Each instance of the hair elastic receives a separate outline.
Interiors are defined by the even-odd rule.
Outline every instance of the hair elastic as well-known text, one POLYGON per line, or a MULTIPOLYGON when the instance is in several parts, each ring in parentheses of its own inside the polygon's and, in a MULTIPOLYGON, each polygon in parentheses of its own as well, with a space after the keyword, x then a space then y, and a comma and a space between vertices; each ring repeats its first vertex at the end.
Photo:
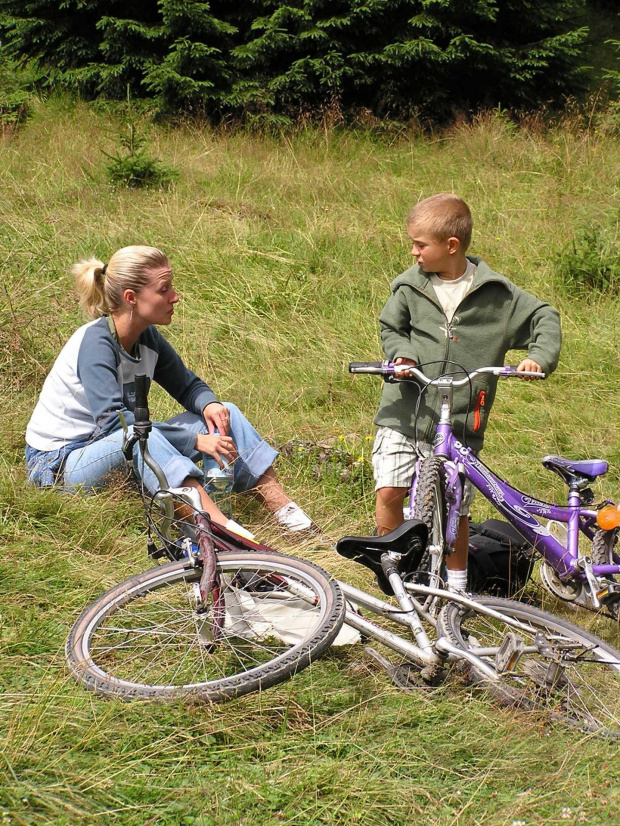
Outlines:
POLYGON ((107 268, 107 264, 108 263, 104 264, 101 270, 101 275, 104 276, 105 276, 107 268))

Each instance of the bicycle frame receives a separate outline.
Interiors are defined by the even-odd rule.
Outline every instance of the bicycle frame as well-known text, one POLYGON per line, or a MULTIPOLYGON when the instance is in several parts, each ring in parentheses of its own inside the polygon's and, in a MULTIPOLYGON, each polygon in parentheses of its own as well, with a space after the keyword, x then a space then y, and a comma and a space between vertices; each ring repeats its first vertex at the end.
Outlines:
MULTIPOLYGON (((458 521, 462 495, 462 479, 468 479, 545 559, 562 579, 575 578, 594 584, 593 577, 609 576, 620 573, 620 564, 592 564, 589 558, 579 555, 579 534, 583 533, 591 541, 598 510, 581 505, 578 489, 569 489, 567 506, 545 502, 524 493, 501 479, 468 448, 456 439, 452 431, 451 417, 453 382, 449 376, 432 381, 438 388, 441 407, 433 448, 434 454, 444 458, 447 472, 446 499, 449 506, 446 530, 447 547, 452 547, 458 532, 458 521), (565 547, 535 517, 567 524, 567 541, 565 547)), ((411 493, 414 497, 416 481, 414 477, 411 493)), ((620 557, 614 554, 615 563, 620 563, 620 557)))
MULTIPOLYGON (((474 609, 478 612, 500 620, 518 630, 524 628, 522 624, 466 596, 419 584, 405 582, 396 574, 389 579, 402 611, 395 611, 394 606, 342 581, 336 581, 347 599, 362 608, 406 627, 415 639, 414 643, 377 625, 348 608, 346 612, 345 623, 367 637, 371 637, 397 653, 410 659, 422 666, 442 666, 449 657, 467 661, 477 666, 491 681, 500 681, 503 676, 479 657, 496 651, 481 650, 477 655, 470 651, 456 646, 442 636, 433 641, 428 635, 422 624, 422 617, 435 627, 437 621, 412 594, 417 594, 429 600, 446 599, 474 609)), ((538 650, 532 646, 531 651, 538 650)))
MULTIPOLYGON (((580 567, 578 547, 579 533, 583 533, 592 540, 592 527, 596 521, 597 510, 581 506, 578 502, 562 506, 539 500, 520 491, 501 479, 468 448, 464 446, 450 433, 442 436, 442 445, 435 448, 436 455, 448 456, 447 469, 453 471, 447 486, 447 495, 451 491, 450 514, 446 538, 449 545, 453 543, 456 537, 454 511, 457 515, 460 504, 460 475, 468 479, 552 566, 561 577, 576 576, 585 578, 585 573, 580 567), (535 516, 567 524, 567 546, 562 544, 537 520, 535 516)), ((592 570, 596 577, 620 573, 620 565, 593 565, 592 570)))

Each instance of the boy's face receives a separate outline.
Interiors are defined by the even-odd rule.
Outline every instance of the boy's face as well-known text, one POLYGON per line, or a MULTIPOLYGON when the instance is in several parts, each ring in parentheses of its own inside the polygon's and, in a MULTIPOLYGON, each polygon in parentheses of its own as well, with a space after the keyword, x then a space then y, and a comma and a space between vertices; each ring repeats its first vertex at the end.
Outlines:
POLYGON ((451 237, 444 241, 439 241, 422 228, 410 223, 407 228, 409 237, 412 243, 411 253, 423 271, 429 273, 442 273, 450 270, 450 265, 459 246, 458 239, 451 237))

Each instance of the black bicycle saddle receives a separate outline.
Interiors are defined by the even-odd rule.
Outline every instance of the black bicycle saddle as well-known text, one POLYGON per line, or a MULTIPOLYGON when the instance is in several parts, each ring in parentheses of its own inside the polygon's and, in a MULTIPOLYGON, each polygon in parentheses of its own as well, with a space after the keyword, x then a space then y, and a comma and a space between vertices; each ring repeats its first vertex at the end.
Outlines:
POLYGON ((396 563, 399 573, 403 576, 417 570, 426 547, 428 531, 426 525, 421 521, 415 519, 408 520, 391 532, 383 536, 360 537, 346 536, 339 540, 336 546, 337 552, 344 557, 363 564, 376 574, 379 585, 385 594, 392 595, 392 590, 381 566, 381 555, 391 551, 401 555, 400 560, 396 563))

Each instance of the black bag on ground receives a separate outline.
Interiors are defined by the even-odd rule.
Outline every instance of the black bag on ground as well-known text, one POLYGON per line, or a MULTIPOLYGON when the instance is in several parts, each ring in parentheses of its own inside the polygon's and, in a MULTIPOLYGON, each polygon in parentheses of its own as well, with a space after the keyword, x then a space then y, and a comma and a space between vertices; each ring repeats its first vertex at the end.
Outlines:
POLYGON ((500 597, 512 597, 523 589, 530 577, 533 565, 533 548, 510 523, 497 519, 489 519, 480 524, 470 523, 469 553, 468 562, 468 589, 474 593, 484 593, 500 597))

